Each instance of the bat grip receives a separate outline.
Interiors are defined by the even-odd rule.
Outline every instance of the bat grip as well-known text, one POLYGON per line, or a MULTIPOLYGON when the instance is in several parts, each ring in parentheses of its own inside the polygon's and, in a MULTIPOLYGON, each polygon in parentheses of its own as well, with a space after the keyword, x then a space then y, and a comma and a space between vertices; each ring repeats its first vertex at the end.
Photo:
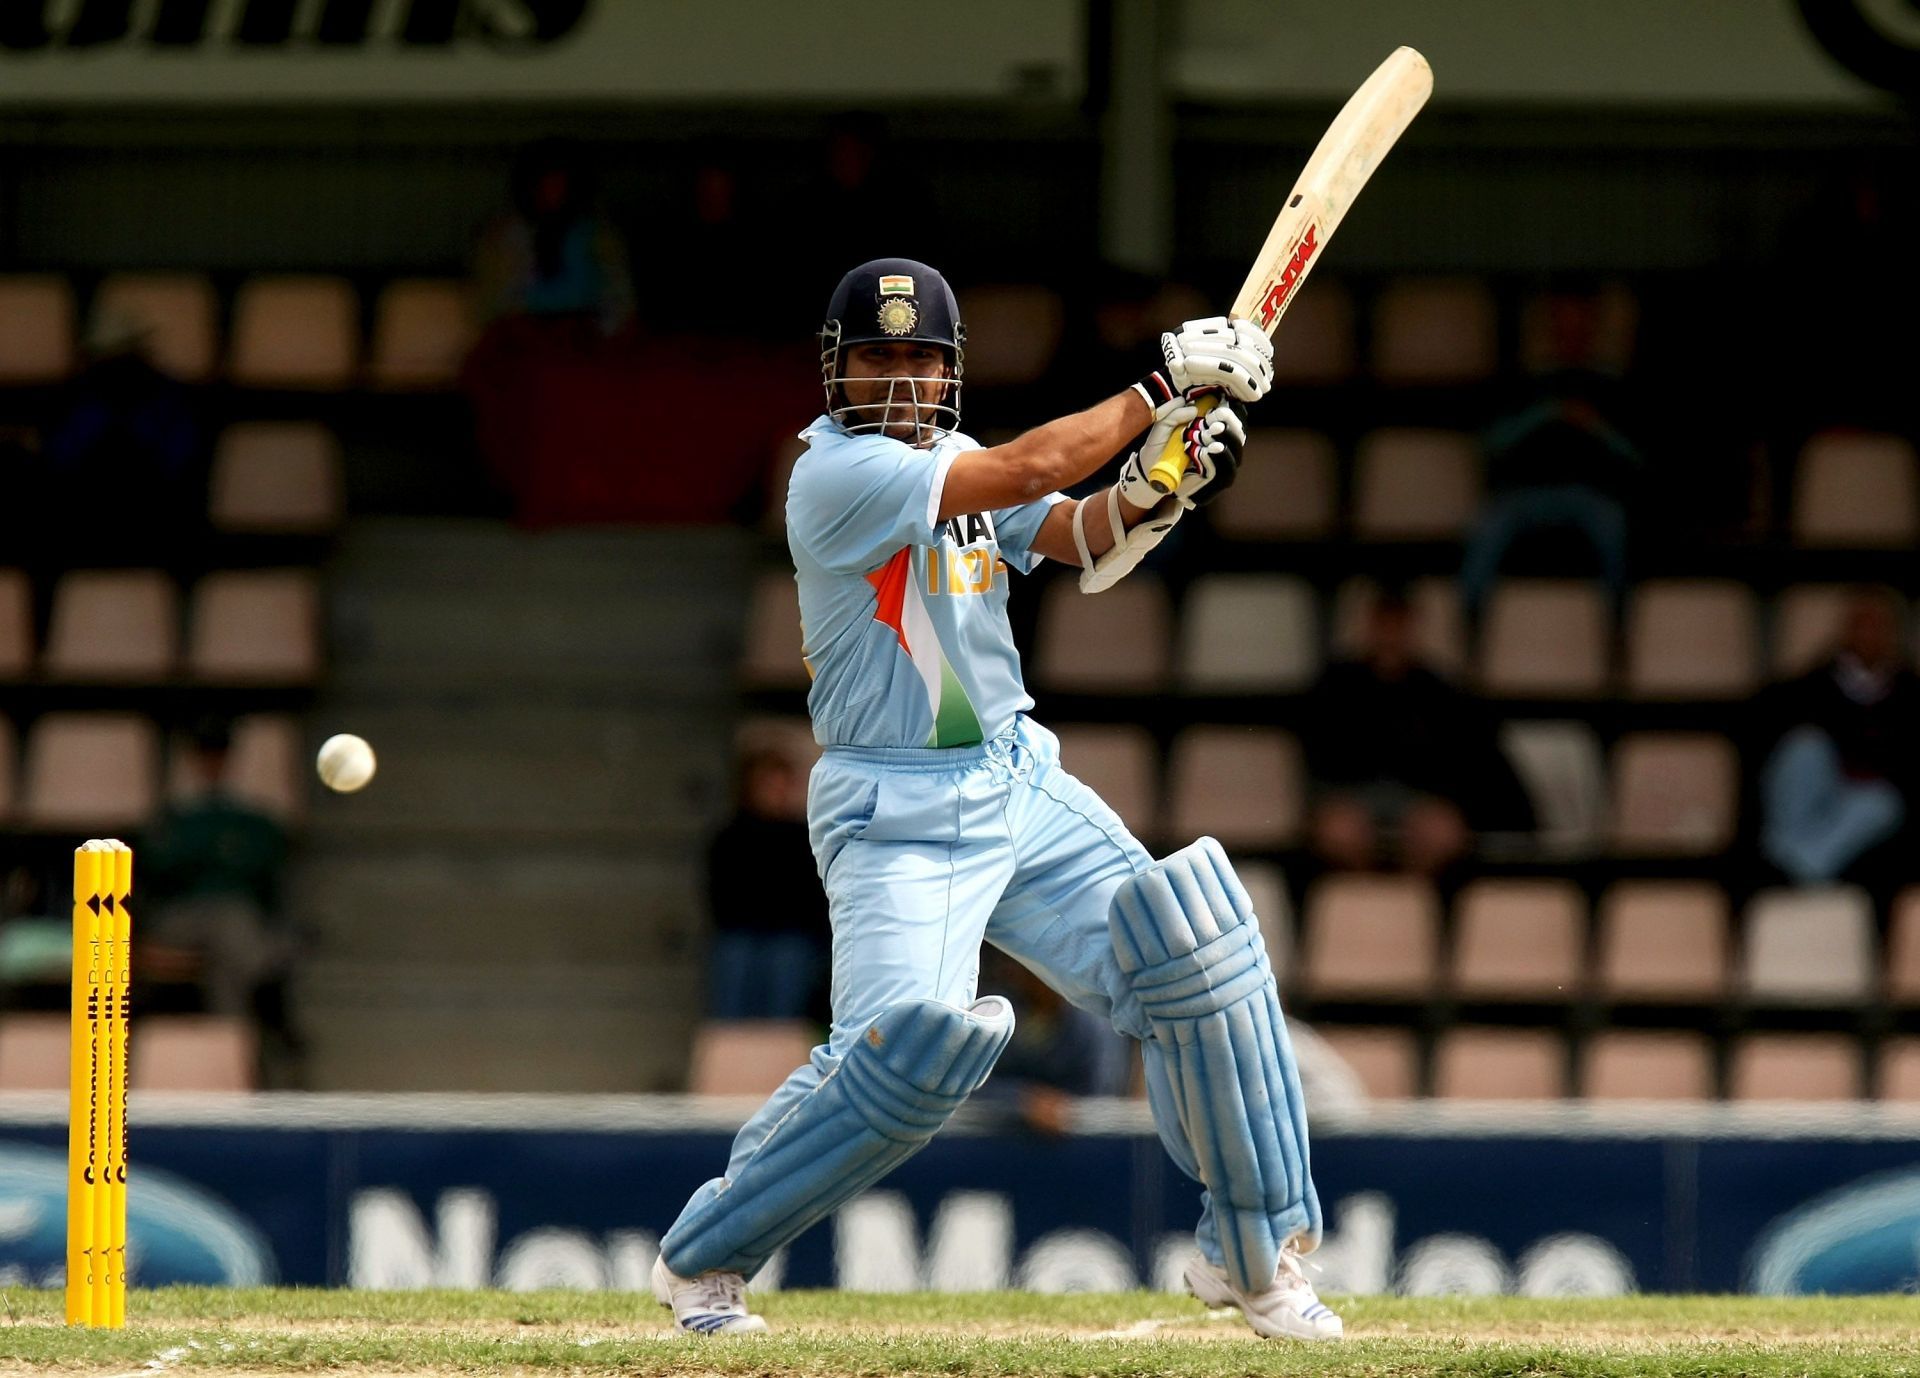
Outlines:
MULTIPOLYGON (((1173 433, 1149 471, 1148 480, 1155 491, 1164 495, 1173 492, 1186 471, 1187 459, 1184 448, 1184 426, 1173 433)), ((1199 416, 1206 416, 1214 407, 1218 399, 1218 393, 1208 392, 1193 399, 1193 404, 1199 416)))

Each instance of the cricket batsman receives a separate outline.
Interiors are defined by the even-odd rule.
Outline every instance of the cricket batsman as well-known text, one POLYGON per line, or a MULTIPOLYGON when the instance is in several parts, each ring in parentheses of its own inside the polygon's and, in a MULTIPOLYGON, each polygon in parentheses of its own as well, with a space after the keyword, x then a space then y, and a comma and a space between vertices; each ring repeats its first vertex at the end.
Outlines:
POLYGON ((1156 862, 1109 807, 1060 765, 1057 738, 1033 719, 1007 617, 1008 568, 1030 573, 1046 557, 1078 567, 1082 590, 1095 594, 1126 576, 1187 511, 1232 483, 1244 441, 1242 410, 1272 386, 1271 345, 1260 327, 1222 317, 1188 322, 1161 337, 1161 365, 1109 399, 988 449, 958 431, 965 337, 954 296, 939 272, 913 259, 878 259, 851 270, 834 290, 820 335, 825 412, 808 427, 786 500, 787 532, 798 583, 813 730, 825 750, 810 779, 807 821, 833 927, 831 1034, 738 1134, 724 1172, 697 1190, 663 1240, 651 1284, 682 1330, 709 1335, 764 1331, 745 1303, 745 1284, 779 1248, 922 1148, 989 1074, 1013 1031, 1008 1003, 976 992, 981 941, 1007 952, 1068 999, 1140 1042, 1152 1112, 1167 1152, 1205 1191, 1186 1283, 1204 1303, 1237 1307, 1261 1336, 1332 1340, 1343 1328, 1301 1270, 1321 1231, 1299 1078, 1256 918, 1224 852, 1206 837, 1156 862), (1145 430, 1115 485, 1078 502, 1058 491, 1088 477, 1145 430), (1175 436, 1188 462, 1173 493, 1157 492, 1146 473, 1175 436), (1202 392, 1224 399, 1203 416, 1192 400, 1202 392))

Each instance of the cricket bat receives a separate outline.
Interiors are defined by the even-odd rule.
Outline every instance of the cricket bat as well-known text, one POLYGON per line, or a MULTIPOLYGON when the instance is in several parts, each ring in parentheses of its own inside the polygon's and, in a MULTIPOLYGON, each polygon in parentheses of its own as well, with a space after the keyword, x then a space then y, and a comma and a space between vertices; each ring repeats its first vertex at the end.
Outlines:
MULTIPOLYGON (((1329 127, 1305 165, 1231 307, 1230 317, 1255 320, 1271 338, 1286 308, 1369 177, 1428 99, 1432 88, 1432 71, 1421 53, 1404 46, 1395 50, 1354 93, 1329 127)), ((1187 466, 1180 434, 1172 436, 1149 472, 1149 482, 1160 493, 1172 492, 1187 466)), ((1214 396, 1203 396, 1196 403, 1202 415, 1214 405, 1214 396)))

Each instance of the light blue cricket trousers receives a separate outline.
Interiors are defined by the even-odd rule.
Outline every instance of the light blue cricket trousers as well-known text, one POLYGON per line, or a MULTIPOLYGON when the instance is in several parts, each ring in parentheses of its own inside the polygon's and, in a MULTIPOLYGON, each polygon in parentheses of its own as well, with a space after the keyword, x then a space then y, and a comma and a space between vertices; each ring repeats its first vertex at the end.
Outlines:
MULTIPOLYGON (((1114 957, 1108 926, 1111 897, 1121 881, 1149 867, 1152 859, 1105 802, 1060 766, 1058 740, 1025 715, 980 747, 937 749, 830 748, 812 770, 808 814, 812 844, 831 906, 833 1024, 828 1044, 816 1048, 736 1137, 726 1173, 731 1179, 778 1121, 815 1088, 880 1012, 900 1000, 926 997, 964 1008, 975 998, 982 939, 1022 962, 1074 1005, 1109 1019, 1118 1031, 1140 1040, 1149 1026, 1114 957)), ((1201 1176, 1161 1060, 1150 1042, 1144 1059, 1148 1091, 1160 1137, 1176 1164, 1197 1182, 1201 1176)), ((1223 1262, 1205 1193, 1196 1241, 1210 1262, 1223 1262)))

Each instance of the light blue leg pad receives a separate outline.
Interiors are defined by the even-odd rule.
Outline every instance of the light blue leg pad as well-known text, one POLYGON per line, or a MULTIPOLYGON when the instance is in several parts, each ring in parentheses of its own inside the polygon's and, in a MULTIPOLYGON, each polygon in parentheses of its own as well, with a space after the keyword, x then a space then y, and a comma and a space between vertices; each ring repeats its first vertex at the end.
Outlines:
POLYGON ((1114 895, 1109 928, 1118 961, 1151 1024, 1150 1060, 1158 1061, 1170 1095, 1154 1098, 1162 1119, 1170 1107, 1209 1199, 1201 1237, 1217 1236, 1222 1264, 1238 1287, 1258 1291, 1272 1284, 1281 1247, 1293 1239, 1306 1251, 1318 1244, 1322 1218, 1311 1180, 1304 1100, 1272 973, 1249 899, 1216 840, 1204 838, 1122 883, 1114 895))
POLYGON ((683 1277, 720 1269, 752 1277, 775 1251, 918 1151, 985 1080, 1013 1034, 1013 1010, 1003 998, 988 997, 963 1010, 935 1000, 913 999, 894 1004, 877 1016, 829 1075, 777 1123, 733 1177, 710 1180, 694 1196, 661 1243, 668 1268, 683 1277))

